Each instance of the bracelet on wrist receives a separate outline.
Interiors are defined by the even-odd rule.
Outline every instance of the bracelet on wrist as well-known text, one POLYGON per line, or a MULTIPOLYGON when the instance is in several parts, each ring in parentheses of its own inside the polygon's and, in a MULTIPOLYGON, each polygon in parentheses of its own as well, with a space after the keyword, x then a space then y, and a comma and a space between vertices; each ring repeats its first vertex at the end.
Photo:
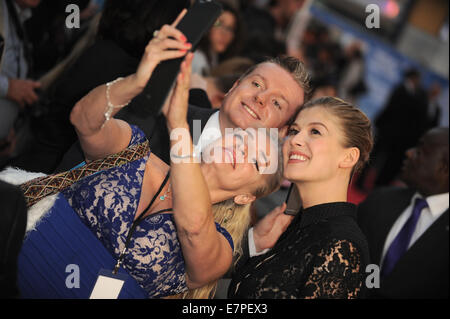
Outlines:
MULTIPOLYGON (((196 157, 195 153, 190 154, 186 154, 182 155, 175 154, 172 152, 170 152, 170 156, 171 160, 176 159, 182 160, 191 159, 195 160, 197 159, 197 155, 196 157)), ((174 162, 176 162, 175 160, 174 162)))
POLYGON ((193 158, 194 157, 193 154, 179 155, 178 155, 171 153, 170 156, 174 158, 181 159, 193 158))
POLYGON ((124 107, 128 105, 131 101, 132 100, 127 101, 125 104, 119 105, 114 105, 111 103, 110 96, 110 90, 112 85, 124 79, 123 77, 119 77, 113 81, 107 83, 106 86, 106 96, 107 106, 106 110, 104 114, 105 118, 104 126, 107 121, 109 121, 114 110, 115 109, 119 109, 124 107))

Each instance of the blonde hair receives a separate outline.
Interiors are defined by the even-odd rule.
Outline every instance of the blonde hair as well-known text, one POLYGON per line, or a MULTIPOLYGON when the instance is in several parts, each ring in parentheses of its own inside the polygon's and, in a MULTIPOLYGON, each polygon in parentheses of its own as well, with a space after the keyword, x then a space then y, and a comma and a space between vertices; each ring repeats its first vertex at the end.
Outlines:
MULTIPOLYGON (((246 231, 248 230, 251 218, 250 213, 250 208, 251 204, 241 205, 235 203, 233 198, 220 202, 212 206, 215 222, 227 230, 233 240, 234 247, 233 256, 234 264, 236 264, 243 253, 242 246, 242 240, 246 231)), ((256 198, 264 197, 278 189, 281 183, 283 176, 283 155, 281 151, 278 151, 278 163, 276 172, 272 174, 267 174, 263 185, 259 187, 253 192, 256 198)), ((208 299, 214 297, 217 286, 218 280, 216 280, 196 289, 191 289, 183 293, 173 296, 166 297, 170 299, 208 299)), ((277 138, 278 150, 281 150, 281 141, 277 138)), ((267 133, 274 142, 275 139, 267 129, 267 133)))
MULTIPOLYGON (((230 199, 223 202, 213 205, 213 209, 215 221, 228 231, 233 240, 234 246, 233 256, 236 261, 242 254, 242 241, 244 232, 248 229, 250 222, 250 204, 242 205, 235 204, 233 199, 230 199)), ((209 299, 214 297, 216 291, 218 280, 209 283, 202 287, 195 289, 191 289, 179 295, 179 298, 186 299, 209 299)))

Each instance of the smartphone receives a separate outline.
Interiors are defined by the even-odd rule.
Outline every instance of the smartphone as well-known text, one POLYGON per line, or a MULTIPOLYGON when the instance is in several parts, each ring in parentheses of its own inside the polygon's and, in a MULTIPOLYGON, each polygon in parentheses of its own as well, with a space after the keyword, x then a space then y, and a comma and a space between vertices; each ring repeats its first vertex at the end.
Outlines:
POLYGON ((299 192, 295 184, 293 182, 290 187, 285 201, 286 205, 286 207, 285 214, 295 216, 300 210, 302 206, 302 204, 299 192))
MULTIPOLYGON (((184 58, 180 58, 164 61, 157 66, 142 93, 140 94, 139 99, 144 99, 147 110, 139 110, 145 113, 141 115, 150 115, 157 116, 160 112, 167 97, 175 81, 180 70, 180 66, 184 58)), ((192 45, 191 51, 194 51, 202 38, 221 14, 222 10, 222 6, 217 2, 213 0, 197 0, 188 10, 188 11, 179 23, 177 27, 186 37, 192 45)))

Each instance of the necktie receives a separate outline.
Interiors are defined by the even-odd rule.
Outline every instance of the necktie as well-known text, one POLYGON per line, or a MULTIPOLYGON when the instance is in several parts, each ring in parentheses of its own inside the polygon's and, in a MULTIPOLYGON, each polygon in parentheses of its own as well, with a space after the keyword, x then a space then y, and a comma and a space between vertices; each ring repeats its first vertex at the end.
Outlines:
POLYGON ((120 152, 109 156, 103 159, 92 161, 83 166, 64 172, 47 176, 40 177, 27 182, 20 185, 25 197, 27 203, 27 207, 29 207, 44 197, 54 194, 63 190, 83 178, 98 172, 104 170, 114 167, 120 166, 127 163, 144 157, 150 150, 149 143, 146 139, 143 143, 132 145, 120 152))
POLYGON ((381 276, 383 277, 391 273, 393 269, 398 261, 403 255, 407 250, 413 233, 416 227, 421 212, 424 208, 428 206, 427 201, 421 198, 416 198, 413 210, 410 216, 390 246, 388 250, 384 259, 381 271, 381 276))

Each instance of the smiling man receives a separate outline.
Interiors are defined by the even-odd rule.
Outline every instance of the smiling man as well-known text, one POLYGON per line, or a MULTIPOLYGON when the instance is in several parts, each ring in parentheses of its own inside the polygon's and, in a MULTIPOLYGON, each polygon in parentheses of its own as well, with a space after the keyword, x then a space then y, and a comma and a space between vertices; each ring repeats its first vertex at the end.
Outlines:
POLYGON ((255 65, 242 75, 226 95, 218 112, 203 109, 199 110, 191 106, 188 116, 194 120, 199 120, 207 124, 201 129, 202 135, 197 139, 195 135, 199 133, 194 124, 193 133, 193 138, 197 145, 197 151, 204 148, 210 143, 223 135, 226 129, 233 128, 272 128, 281 129, 302 105, 309 95, 310 91, 310 77, 303 63, 294 57, 277 57, 255 65))
POLYGON ((262 63, 251 69, 237 82, 227 94, 225 98, 221 109, 222 113, 219 118, 221 127, 239 127, 244 129, 251 127, 281 128, 286 124, 287 120, 291 118, 297 109, 303 104, 305 97, 305 91, 309 91, 308 82, 308 76, 304 67, 299 61, 293 58, 288 57, 284 58, 275 59, 262 63))
MULTIPOLYGON (((205 147, 225 134, 226 129, 269 128, 282 129, 309 96, 310 92, 310 77, 303 63, 298 59, 291 57, 279 57, 269 59, 250 68, 232 87, 225 97, 219 111, 190 105, 187 116, 193 141, 196 146, 195 152, 198 156, 205 147)), ((68 170, 83 161, 82 151, 77 142, 65 155, 56 172, 68 170)), ((152 143, 154 150, 163 149, 160 145, 168 142, 169 138, 163 127, 154 130, 160 135, 156 139, 152 136, 146 136, 152 143)), ((150 120, 139 116, 133 108, 125 108, 120 111, 126 111, 132 113, 132 123, 144 129, 150 120)), ((168 154, 156 153, 160 158, 169 158, 168 154)), ((128 121, 127 116, 121 117, 119 112, 118 117, 128 121)), ((168 110, 162 108, 163 115, 168 110)))

